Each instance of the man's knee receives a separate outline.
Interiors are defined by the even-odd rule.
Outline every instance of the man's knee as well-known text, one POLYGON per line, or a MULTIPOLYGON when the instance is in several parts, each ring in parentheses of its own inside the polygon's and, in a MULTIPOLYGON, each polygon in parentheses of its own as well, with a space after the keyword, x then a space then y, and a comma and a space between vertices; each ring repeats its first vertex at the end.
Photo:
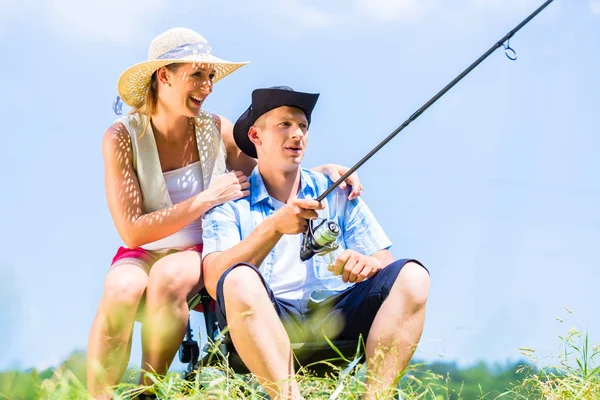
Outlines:
POLYGON ((402 296, 403 300, 411 306, 415 308, 419 308, 424 307, 428 298, 430 286, 430 276, 427 270, 420 264, 414 261, 408 261, 403 265, 391 290, 402 296))
POLYGON ((239 264, 234 266, 221 278, 223 281, 223 296, 226 304, 236 303, 239 306, 249 309, 256 303, 257 297, 267 295, 267 292, 261 277, 256 270, 244 264, 239 264))

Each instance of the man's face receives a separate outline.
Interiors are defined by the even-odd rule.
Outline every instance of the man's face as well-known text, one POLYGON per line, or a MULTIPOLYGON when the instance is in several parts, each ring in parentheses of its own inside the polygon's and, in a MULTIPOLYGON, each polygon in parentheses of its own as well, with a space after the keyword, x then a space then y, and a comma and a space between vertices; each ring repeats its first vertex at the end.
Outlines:
POLYGON ((285 170, 290 170, 297 167, 302 161, 308 140, 308 122, 304 113, 299 109, 287 106, 283 106, 272 110, 262 116, 256 121, 254 126, 250 130, 249 135, 256 147, 259 160, 263 160, 273 167, 280 167, 285 170))

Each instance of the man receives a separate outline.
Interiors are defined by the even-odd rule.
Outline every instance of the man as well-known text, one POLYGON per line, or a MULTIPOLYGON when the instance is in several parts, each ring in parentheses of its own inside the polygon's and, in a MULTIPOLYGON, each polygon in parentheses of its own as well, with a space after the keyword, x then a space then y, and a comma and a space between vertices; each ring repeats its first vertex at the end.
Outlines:
POLYGON ((234 125, 234 137, 237 145, 246 154, 259 160, 250 178, 250 196, 215 208, 203 217, 203 269, 206 288, 217 301, 217 314, 221 328, 228 326, 230 337, 239 355, 251 372, 255 374, 271 398, 300 399, 301 395, 294 377, 294 367, 290 341, 308 341, 323 333, 333 339, 356 339, 362 334, 366 339, 367 366, 369 370, 365 399, 373 399, 386 393, 409 362, 422 333, 429 287, 429 273, 415 260, 395 260, 389 251, 391 243, 361 198, 349 200, 345 191, 338 188, 319 204, 315 199, 333 183, 324 175, 300 167, 306 150, 311 116, 319 95, 297 92, 287 87, 256 89, 252 94, 252 104, 234 125), (333 265, 329 256, 315 256, 303 263, 299 256, 308 220, 322 218, 335 221, 340 227, 339 248, 332 253, 333 265))

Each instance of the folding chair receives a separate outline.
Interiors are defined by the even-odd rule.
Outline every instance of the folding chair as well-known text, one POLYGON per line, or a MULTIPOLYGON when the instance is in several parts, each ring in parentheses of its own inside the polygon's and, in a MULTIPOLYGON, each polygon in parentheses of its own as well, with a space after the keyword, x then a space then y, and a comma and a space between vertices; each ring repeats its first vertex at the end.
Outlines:
MULTIPOLYGON (((200 358, 200 347, 193 337, 193 332, 189 321, 186 335, 179 349, 179 358, 182 363, 188 364, 186 375, 200 368, 222 362, 225 356, 229 366, 237 373, 243 374, 249 372, 232 344, 221 337, 216 317, 215 302, 204 288, 188 302, 189 309, 195 311, 202 312, 204 316, 207 338, 203 351, 204 355, 200 358)), ((321 376, 332 372, 333 367, 343 366, 348 364, 347 360, 351 360, 361 355, 364 350, 358 340, 335 340, 331 342, 335 349, 328 342, 316 342, 290 343, 296 360, 296 368, 303 367, 308 369, 314 374, 321 376)))

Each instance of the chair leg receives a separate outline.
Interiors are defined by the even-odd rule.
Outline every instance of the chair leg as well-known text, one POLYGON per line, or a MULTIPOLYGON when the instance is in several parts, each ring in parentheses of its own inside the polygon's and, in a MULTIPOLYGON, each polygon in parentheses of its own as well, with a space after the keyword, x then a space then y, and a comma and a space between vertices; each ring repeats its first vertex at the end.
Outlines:
POLYGON ((207 334, 207 343, 205 347, 205 352, 209 353, 213 353, 215 351, 212 347, 212 343, 221 343, 218 348, 218 351, 224 358, 227 354, 227 347, 223 344, 223 340, 217 321, 216 312, 210 311, 210 305, 212 300, 208 294, 202 295, 202 302, 204 310, 205 325, 207 334))
POLYGON ((215 333, 218 328, 216 316, 216 313, 210 311, 211 298, 207 295, 201 297, 201 301, 203 306, 204 312, 205 323, 207 335, 209 339, 215 340, 215 333))
POLYGON ((198 362, 200 352, 198 343, 194 340, 190 322, 188 317, 187 329, 186 334, 183 341, 180 346, 179 351, 179 358, 182 363, 187 363, 188 365, 186 372, 187 373, 191 372, 194 368, 198 362))
MULTIPOLYGON (((211 304, 212 300, 206 292, 201 291, 198 295, 193 298, 195 305, 202 303, 203 309, 203 314, 207 336, 206 341, 202 349, 203 356, 201 358, 198 345, 202 341, 194 342, 198 350, 195 357, 190 359, 186 373, 183 375, 188 379, 193 379, 193 372, 203 367, 213 364, 227 356, 227 349, 222 340, 215 312, 211 310, 211 304), (218 348, 214 347, 216 343, 221 343, 218 348)), ((191 334, 191 329, 188 322, 188 332, 189 334, 184 342, 193 341, 191 334)))

